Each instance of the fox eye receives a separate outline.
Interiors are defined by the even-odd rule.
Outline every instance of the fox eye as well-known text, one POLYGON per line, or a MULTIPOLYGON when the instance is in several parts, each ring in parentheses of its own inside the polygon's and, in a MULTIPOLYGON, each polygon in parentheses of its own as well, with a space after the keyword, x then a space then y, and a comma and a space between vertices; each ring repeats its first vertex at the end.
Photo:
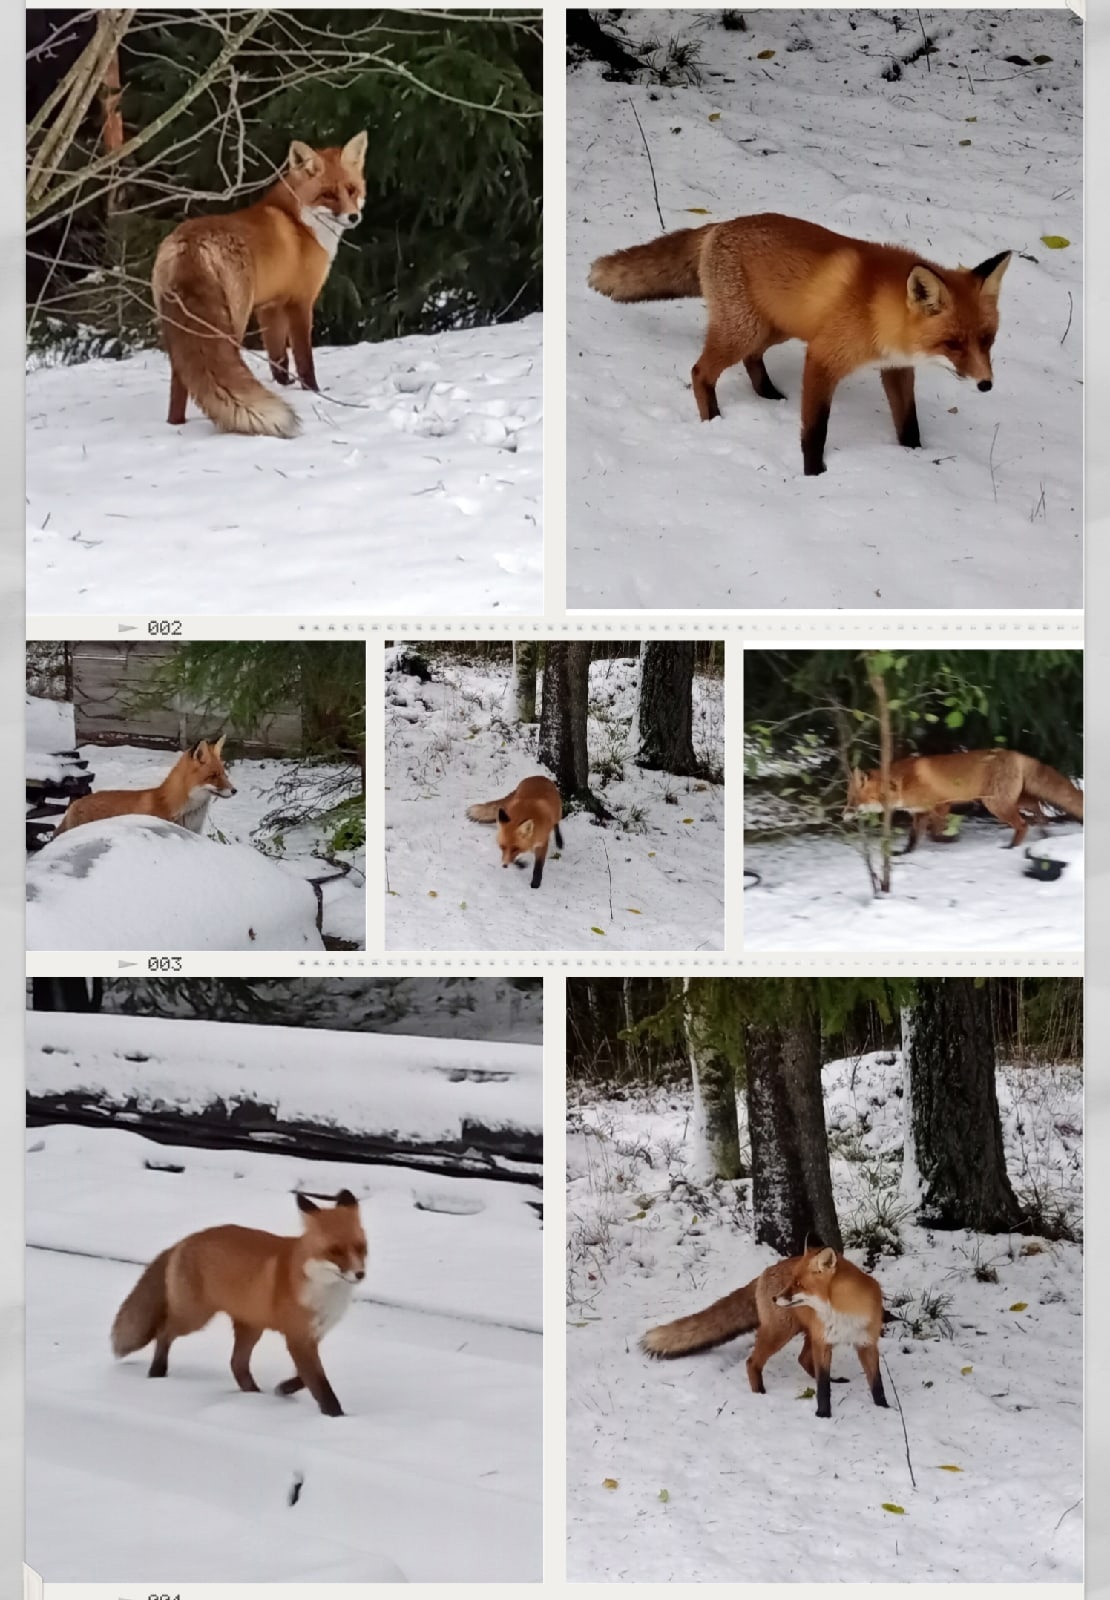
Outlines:
POLYGON ((963 347, 962 342, 956 339, 943 340, 943 348, 949 352, 957 353, 961 351, 963 347))
POLYGON ((984 350, 988 350, 992 347, 994 340, 994 334, 984 334, 981 339, 981 345, 984 350))

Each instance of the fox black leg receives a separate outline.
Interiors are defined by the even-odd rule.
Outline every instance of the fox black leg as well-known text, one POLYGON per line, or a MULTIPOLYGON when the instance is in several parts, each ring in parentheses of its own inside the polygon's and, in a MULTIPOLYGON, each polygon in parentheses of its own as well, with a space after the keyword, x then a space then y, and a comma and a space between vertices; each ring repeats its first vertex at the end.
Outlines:
POLYGON ((546 856, 546 849, 543 853, 535 852, 533 870, 531 881, 531 889, 538 889, 541 885, 544 864, 546 856))
POLYGON ((556 846, 560 851, 564 848, 563 839, 560 827, 557 824, 554 829, 554 834, 556 846))
POLYGON ((831 1418, 831 1390, 830 1386, 831 1370, 831 1350, 826 1346, 822 1349, 815 1351, 817 1402, 816 1416, 820 1418, 831 1418))
POLYGON ((921 440, 914 396, 914 368, 884 369, 881 374, 882 384, 888 400, 898 440, 901 445, 908 448, 921 448, 921 440))

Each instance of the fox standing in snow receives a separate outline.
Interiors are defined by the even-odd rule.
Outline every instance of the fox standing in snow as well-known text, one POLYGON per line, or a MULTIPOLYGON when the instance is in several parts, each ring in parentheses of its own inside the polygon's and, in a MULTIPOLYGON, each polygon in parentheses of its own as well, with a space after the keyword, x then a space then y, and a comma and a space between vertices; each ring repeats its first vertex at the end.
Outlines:
POLYGON ((540 887, 550 840, 553 834, 557 849, 563 850, 563 839, 559 825, 562 818, 561 800, 557 786, 546 776, 538 775, 524 780, 508 795, 501 799, 470 806, 465 813, 470 820, 481 823, 497 823, 497 843, 501 851, 503 868, 515 863, 522 854, 533 852, 532 889, 540 887))
POLYGON ((279 1385, 277 1392, 288 1397, 306 1386, 325 1416, 344 1414, 322 1366, 318 1346, 325 1333, 341 1319, 349 1305, 354 1285, 364 1279, 367 1247, 356 1196, 344 1189, 325 1210, 301 1193, 295 1198, 305 1220, 302 1235, 288 1237, 235 1225, 217 1226, 188 1236, 163 1252, 149 1265, 119 1309, 112 1328, 112 1351, 120 1359, 155 1342, 149 1377, 167 1376, 169 1350, 174 1340, 203 1328, 220 1311, 230 1316, 235 1334, 230 1368, 241 1391, 260 1392, 250 1370, 250 1357, 264 1330, 283 1334, 297 1374, 279 1385))
MULTIPOLYGON (((890 788, 891 808, 915 814, 909 849, 913 847, 927 827, 934 836, 952 804, 980 801, 995 817, 1015 830, 1007 848, 1022 844, 1030 825, 1021 811, 1027 811, 1042 824, 1046 819, 1039 802, 1044 802, 1078 820, 1083 820, 1083 791, 1051 767, 1017 751, 994 749, 933 756, 910 757, 890 763, 890 788)), ((858 812, 881 812, 883 808, 882 771, 853 771, 849 783, 844 819, 849 820, 858 812)))
POLYGON ((589 273, 589 286, 619 302, 703 296, 709 315, 705 346, 692 371, 693 391, 702 421, 720 416, 715 384, 728 367, 743 362, 758 397, 774 400, 785 398, 770 379, 763 358, 768 348, 794 338, 807 344, 802 391, 802 455, 805 475, 822 474, 831 399, 839 382, 864 366, 879 369, 899 443, 912 449, 921 446, 914 391, 914 367, 935 360, 987 392, 992 386, 991 347, 998 329, 998 292, 1012 252, 1001 252, 971 269, 941 267, 904 248, 853 239, 799 219, 763 213, 676 232, 595 260, 589 273))
POLYGON ((230 782, 222 758, 225 735, 214 742, 202 740, 181 755, 161 784, 155 788, 142 790, 102 790, 71 801, 55 833, 68 831, 79 825, 125 814, 151 815, 177 824, 195 833, 203 833, 211 799, 232 797, 237 792, 230 782))
POLYGON ((855 1348, 876 1406, 887 1407, 880 1370, 878 1345, 883 1321, 882 1295, 878 1281, 831 1248, 814 1247, 797 1256, 776 1262, 751 1282, 698 1313, 652 1329, 640 1339, 641 1349, 655 1357, 672 1358, 707 1350, 754 1330, 757 1336, 746 1366, 752 1392, 765 1394, 762 1374, 767 1361, 799 1333, 804 1339, 798 1362, 816 1384, 818 1418, 831 1416, 831 1365, 834 1348, 848 1346, 855 1348))
POLYGON ((172 372, 168 422, 183 424, 189 395, 216 426, 228 432, 291 437, 299 428, 295 410, 253 377, 239 350, 252 312, 256 315, 275 382, 290 384, 289 351, 291 346, 299 380, 308 389, 317 390, 311 339, 313 308, 330 271, 342 235, 360 222, 365 196, 364 164, 368 135, 362 131, 342 146, 318 150, 294 139, 284 168, 276 183, 255 203, 231 214, 186 220, 162 242, 155 260, 151 287, 172 372))

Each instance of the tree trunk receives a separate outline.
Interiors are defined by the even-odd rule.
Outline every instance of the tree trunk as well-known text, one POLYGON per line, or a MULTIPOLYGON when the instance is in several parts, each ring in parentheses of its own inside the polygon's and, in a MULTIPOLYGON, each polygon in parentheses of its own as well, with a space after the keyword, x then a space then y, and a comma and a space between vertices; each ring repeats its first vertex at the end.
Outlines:
POLYGON ((769 1244, 788 1257, 816 1244, 842 1250, 842 1238, 833 1201, 821 1081, 821 1042, 819 1013, 799 1008, 793 1021, 784 1025, 748 1024, 744 1034, 756 1241, 769 1244))
POLYGON ((731 986, 733 979, 686 979, 684 985, 686 1012, 686 1039, 694 1092, 694 1116, 696 1148, 703 1175, 732 1180, 744 1175, 740 1152, 736 1099, 737 1063, 713 1026, 718 1020, 719 1007, 725 996, 722 985, 731 986))
POLYGON ((880 891, 885 894, 890 892, 891 877, 892 839, 891 835, 892 801, 890 786, 890 771, 893 753, 893 740, 889 706, 885 680, 881 672, 876 669, 874 656, 868 655, 867 660, 868 679, 876 698, 880 737, 880 767, 883 802, 880 845, 881 851, 880 891))
POLYGON ((692 744, 693 709, 693 679, 696 647, 693 642, 647 641, 641 646, 636 765, 681 776, 697 776, 701 769, 692 744))
POLYGON ((603 63, 607 70, 603 76, 611 80, 629 82, 643 69, 643 64, 627 50, 622 42, 605 31, 589 10, 573 8, 566 11, 566 39, 568 47, 575 47, 593 59, 603 63))
POLYGON ((538 753, 540 763, 551 771, 564 800, 589 796, 587 734, 588 679, 591 645, 587 642, 551 641, 547 647, 543 684, 538 753))
POLYGON ((536 722, 536 681, 538 657, 538 640, 519 640, 513 644, 513 675, 515 687, 515 718, 520 723, 531 724, 536 722))
POLYGON ((912 1158, 920 1174, 921 1194, 917 1218, 925 1226, 990 1233, 1004 1232, 1022 1223, 1022 1213, 1007 1174, 996 1088, 996 1061, 988 990, 969 978, 921 979, 912 1020, 909 1081, 911 1094, 912 1158))
POLYGON ((79 977, 53 976, 32 978, 32 1009, 43 1011, 88 1012, 98 1012, 101 1008, 104 981, 100 978, 87 979, 79 977))

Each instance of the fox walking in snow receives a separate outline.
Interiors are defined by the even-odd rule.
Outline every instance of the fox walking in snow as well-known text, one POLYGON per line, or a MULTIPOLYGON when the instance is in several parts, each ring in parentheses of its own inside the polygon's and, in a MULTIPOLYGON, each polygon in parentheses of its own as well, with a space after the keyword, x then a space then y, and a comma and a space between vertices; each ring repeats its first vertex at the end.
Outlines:
POLYGON ((324 1415, 341 1416, 343 1411, 320 1362, 319 1342, 347 1311, 355 1284, 365 1277, 367 1245, 356 1196, 343 1189, 331 1208, 321 1208, 300 1192, 296 1198, 305 1223, 302 1235, 287 1237, 235 1225, 217 1226, 188 1236, 155 1258, 121 1306, 112 1327, 112 1351, 120 1359, 155 1342, 149 1377, 166 1377, 172 1341, 203 1328, 219 1311, 228 1314, 235 1330, 231 1369, 241 1391, 260 1392, 250 1370, 250 1357, 264 1330, 282 1333, 297 1374, 279 1385, 277 1393, 288 1397, 306 1386, 324 1415))
POLYGON ((533 852, 532 889, 539 889, 552 834, 558 850, 564 849, 560 825, 562 817, 561 798, 554 782, 545 776, 538 775, 524 780, 508 795, 501 799, 470 806, 465 813, 470 820, 481 823, 497 823, 497 843, 501 851, 503 868, 515 863, 522 854, 533 852))
POLYGON ((752 1281, 698 1313, 652 1329, 639 1341, 645 1353, 665 1359, 708 1350, 754 1329, 757 1336, 746 1366, 752 1392, 765 1394, 762 1374, 767 1361, 797 1335, 804 1336, 798 1362, 817 1385, 817 1417, 831 1417, 831 1365, 834 1348, 849 1346, 856 1350, 876 1406, 887 1407, 880 1370, 878 1346, 883 1318, 882 1296, 878 1281, 830 1248, 812 1247, 799 1256, 777 1261, 752 1281))
MULTIPOLYGON (((926 828, 935 836, 951 805, 977 801, 1014 831, 1007 849, 1022 844, 1030 824, 1022 812, 1029 812, 1037 822, 1045 822, 1042 801, 1076 819, 1083 820, 1083 791, 1053 768, 1019 752, 999 748, 934 756, 911 757, 893 762, 889 768, 891 809, 911 812, 915 818, 908 848, 913 848, 926 828)), ((851 820, 857 812, 883 811, 882 771, 855 771, 851 775, 843 819, 851 820)))
POLYGON ((921 445, 914 390, 915 366, 935 361, 986 391, 992 388, 991 348, 998 328, 998 292, 1012 252, 1000 252, 971 269, 941 267, 904 248, 858 240, 799 219, 763 213, 676 232, 595 260, 588 275, 591 288, 622 302, 703 296, 709 316, 705 345, 691 373, 694 396, 703 422, 720 416, 715 386, 726 368, 743 362, 757 396, 773 400, 785 398, 770 379, 763 358, 770 347, 797 338, 807 345, 802 388, 802 451, 805 476, 825 472, 824 451, 833 392, 856 369, 878 368, 899 443, 912 449, 921 445))
POLYGON ((291 437, 299 422, 293 408, 254 378, 239 352, 250 316, 256 314, 274 381, 290 384, 290 346, 300 382, 310 390, 318 389, 312 353, 312 314, 343 235, 360 222, 365 196, 364 166, 368 135, 362 131, 342 146, 317 150, 296 139, 291 143, 285 168, 273 186, 254 204, 226 215, 186 220, 163 241, 155 260, 151 287, 172 372, 168 422, 183 424, 189 395, 216 426, 228 432, 291 437))
POLYGON ((71 801, 57 829, 58 834, 80 825, 126 814, 150 815, 175 823, 195 833, 203 833, 211 799, 233 797, 237 791, 230 782, 221 754, 225 739, 223 735, 214 742, 202 740, 181 755, 161 784, 154 788, 142 790, 102 790, 71 801))

